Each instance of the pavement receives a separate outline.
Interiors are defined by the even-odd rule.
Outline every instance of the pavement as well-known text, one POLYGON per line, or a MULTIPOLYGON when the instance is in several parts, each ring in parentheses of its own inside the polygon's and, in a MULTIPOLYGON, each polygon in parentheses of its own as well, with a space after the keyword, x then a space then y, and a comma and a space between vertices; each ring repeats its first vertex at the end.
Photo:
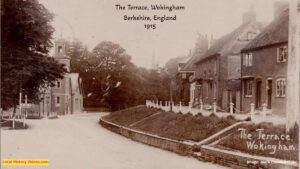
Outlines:
POLYGON ((26 120, 29 126, 28 130, 13 130, 1 129, 1 159, 49 159, 49 166, 33 167, 1 166, 2 169, 18 168, 35 169, 43 168, 44 169, 133 169, 222 169, 227 167, 225 167, 214 164, 202 162, 190 157, 181 156, 177 154, 136 142, 109 131, 101 127, 98 123, 99 118, 105 113, 95 113, 91 114, 80 114, 76 115, 60 116, 59 119, 26 120))

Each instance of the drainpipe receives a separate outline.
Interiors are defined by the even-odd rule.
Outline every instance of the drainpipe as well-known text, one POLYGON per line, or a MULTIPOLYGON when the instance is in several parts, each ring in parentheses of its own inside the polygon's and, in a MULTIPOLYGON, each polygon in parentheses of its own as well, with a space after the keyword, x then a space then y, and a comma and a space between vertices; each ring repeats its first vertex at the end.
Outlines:
MULTIPOLYGON (((243 83, 242 76, 242 72, 243 68, 242 70, 243 66, 243 57, 242 52, 240 57, 241 57, 240 73, 241 71, 240 76, 240 90, 241 88, 240 93, 240 110, 243 111, 242 108, 244 107, 242 106, 243 100, 242 102, 243 98, 243 83)), ((253 57, 252 60, 253 62, 253 57)))

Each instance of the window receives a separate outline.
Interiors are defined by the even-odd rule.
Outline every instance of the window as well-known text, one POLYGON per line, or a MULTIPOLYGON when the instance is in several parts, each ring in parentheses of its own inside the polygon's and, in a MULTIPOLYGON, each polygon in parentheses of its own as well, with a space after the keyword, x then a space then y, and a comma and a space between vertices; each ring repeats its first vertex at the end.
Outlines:
POLYGON ((186 79, 187 77, 186 73, 182 73, 182 79, 186 79))
POLYGON ((251 32, 247 32, 247 40, 251 40, 255 38, 256 34, 256 33, 251 32))
POLYGON ((253 58, 252 53, 249 53, 248 56, 248 66, 252 66, 252 62, 253 58))
POLYGON ((57 96, 56 98, 56 102, 55 100, 57 106, 60 105, 60 100, 61 102, 60 97, 61 96, 57 96))
POLYGON ((277 60, 278 64, 280 62, 286 62, 287 60, 287 47, 285 46, 283 47, 277 48, 277 60))
POLYGON ((247 67, 249 67, 253 65, 253 57, 252 53, 246 53, 248 54, 244 54, 243 57, 243 65, 247 67))
POLYGON ((58 53, 62 53, 62 46, 58 46, 58 53))
POLYGON ((61 82, 59 81, 57 81, 56 86, 58 88, 62 87, 61 86, 61 82))
POLYGON ((252 97, 253 87, 253 81, 251 80, 246 80, 244 84, 244 96, 247 97, 252 97))
POLYGON ((216 76, 217 72, 217 62, 215 60, 214 67, 214 73, 216 76))
POLYGON ((286 93, 286 80, 284 79, 277 79, 276 82, 276 97, 285 97, 286 93))

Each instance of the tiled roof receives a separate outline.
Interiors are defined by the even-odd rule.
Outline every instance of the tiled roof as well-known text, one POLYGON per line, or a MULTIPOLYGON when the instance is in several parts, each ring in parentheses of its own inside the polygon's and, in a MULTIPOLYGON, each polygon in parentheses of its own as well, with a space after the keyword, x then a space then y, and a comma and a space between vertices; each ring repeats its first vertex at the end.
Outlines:
POLYGON ((243 51, 249 51, 261 48, 280 43, 287 42, 288 40, 289 14, 288 9, 287 9, 283 11, 280 16, 276 18, 253 40, 247 45, 241 50, 243 51))
POLYGON ((195 71, 196 67, 195 63, 198 59, 199 58, 198 55, 195 55, 190 58, 189 59, 185 65, 182 69, 181 71, 195 71))
POLYGON ((260 30, 262 30, 264 24, 257 22, 249 22, 243 24, 236 29, 230 33, 222 37, 215 41, 208 51, 205 52, 202 56, 196 63, 196 64, 203 60, 216 55, 223 55, 221 56, 228 54, 236 54, 240 53, 241 49, 246 45, 245 41, 237 41, 238 37, 243 33, 243 31, 247 29, 248 27, 253 26, 260 30))

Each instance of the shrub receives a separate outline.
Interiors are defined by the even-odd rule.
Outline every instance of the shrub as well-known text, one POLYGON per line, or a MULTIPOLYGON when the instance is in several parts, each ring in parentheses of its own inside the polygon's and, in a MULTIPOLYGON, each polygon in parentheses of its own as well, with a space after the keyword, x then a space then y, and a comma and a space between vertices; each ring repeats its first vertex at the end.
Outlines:
POLYGON ((192 147, 192 151, 195 152, 200 152, 201 148, 200 146, 194 145, 192 147))
POLYGON ((204 115, 200 112, 199 112, 195 115, 198 116, 202 117, 204 115))
POLYGON ((191 112, 188 112, 187 115, 192 116, 193 116, 191 112))
POLYGON ((217 117, 215 113, 211 113, 209 117, 217 117))
POLYGON ((248 117, 244 120, 247 121, 251 121, 251 117, 248 117))
POLYGON ((232 115, 230 115, 225 118, 228 120, 236 120, 236 118, 232 115))

